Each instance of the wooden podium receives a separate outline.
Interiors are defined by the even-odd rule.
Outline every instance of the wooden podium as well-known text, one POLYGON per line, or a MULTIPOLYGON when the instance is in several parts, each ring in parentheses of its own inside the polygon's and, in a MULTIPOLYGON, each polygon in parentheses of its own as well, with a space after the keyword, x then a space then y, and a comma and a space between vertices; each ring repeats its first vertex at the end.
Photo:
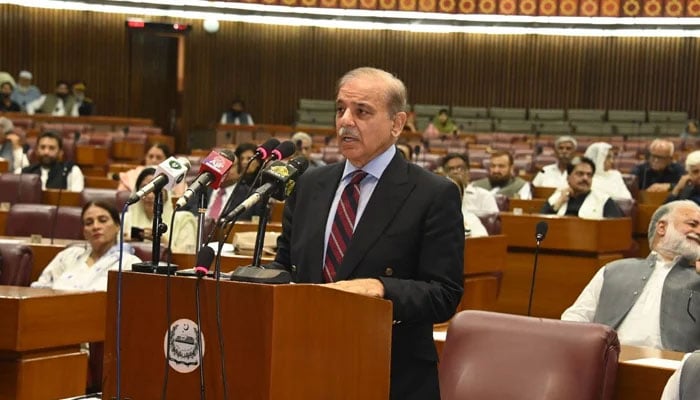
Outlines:
POLYGON ((527 314, 534 260, 535 240, 535 226, 540 221, 546 221, 549 226, 547 236, 541 244, 531 315, 550 318, 560 318, 562 312, 572 304, 586 285, 601 266, 609 262, 623 257, 622 252, 630 248, 632 241, 632 226, 629 218, 595 220, 572 217, 560 217, 548 215, 517 215, 510 213, 501 213, 502 231, 508 241, 508 250, 507 263, 496 308, 496 311, 523 315, 527 314))
POLYGON ((468 309, 493 310, 499 293, 502 275, 506 265, 507 238, 503 235, 469 238, 465 239, 464 260, 464 293, 457 312, 468 309))
POLYGON ((80 351, 80 343, 103 340, 104 334, 104 319, 106 296, 105 292, 67 292, 25 287, 0 286, 0 400, 38 400, 63 398, 85 394, 87 379, 87 354, 80 351))
MULTIPOLYGON (((229 399, 388 399, 392 322, 392 305, 388 301, 351 294, 315 285, 266 285, 221 281, 220 293, 224 352, 229 399)), ((121 355, 121 397, 135 399, 160 399, 164 377, 165 345, 167 334, 165 276, 124 272, 123 277, 121 355)), ((216 282, 210 278, 200 281, 201 321, 204 340, 204 372, 207 398, 224 398, 216 321, 216 282)), ((104 365, 105 386, 103 399, 116 396, 116 273, 111 272, 108 286, 108 313, 104 365)), ((195 303, 196 278, 171 276, 171 325, 182 318, 197 322, 195 303)), ((185 364, 177 364, 169 368, 167 399, 189 399, 200 398, 199 368, 188 373, 176 372, 185 364)), ((196 336, 181 330, 177 337, 178 354, 188 356, 196 345, 196 336)), ((177 330, 186 325, 181 321, 177 330)))

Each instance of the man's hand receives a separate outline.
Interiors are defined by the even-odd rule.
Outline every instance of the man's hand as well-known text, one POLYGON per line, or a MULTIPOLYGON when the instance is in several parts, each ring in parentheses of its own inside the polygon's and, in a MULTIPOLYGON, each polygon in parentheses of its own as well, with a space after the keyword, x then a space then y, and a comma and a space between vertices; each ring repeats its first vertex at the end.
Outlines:
POLYGON ((357 294, 373 297, 384 298, 384 285, 377 279, 357 279, 355 280, 347 280, 335 282, 333 283, 323 284, 323 286, 357 294))
POLYGON ((683 175, 675 187, 673 188, 672 193, 674 196, 678 196, 683 189, 691 182, 691 178, 689 174, 685 174, 687 175, 683 175))
POLYGON ((669 183, 657 183, 650 185, 646 190, 646 191, 651 192, 668 192, 671 188, 671 184, 669 183))
POLYGON ((565 188, 560 190, 561 195, 560 196, 555 202, 556 203, 552 204, 552 208, 556 211, 557 211, 562 207, 564 203, 568 202, 570 197, 571 192, 571 188, 568 186, 565 188))

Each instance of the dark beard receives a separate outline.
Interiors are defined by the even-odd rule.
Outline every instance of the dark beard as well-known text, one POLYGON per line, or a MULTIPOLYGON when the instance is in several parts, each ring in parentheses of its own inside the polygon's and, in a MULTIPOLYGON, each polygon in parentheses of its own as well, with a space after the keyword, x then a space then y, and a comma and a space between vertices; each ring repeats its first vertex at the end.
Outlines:
POLYGON ((510 178, 509 176, 498 178, 489 176, 488 178, 490 183, 492 187, 502 187, 506 185, 509 182, 510 178))
POLYGON ((58 94, 57 92, 56 96, 61 99, 64 100, 68 97, 68 94, 58 94))
POLYGON ((53 158, 47 156, 43 156, 39 158, 39 162, 42 167, 49 168, 49 169, 54 166, 57 162, 57 160, 53 158))

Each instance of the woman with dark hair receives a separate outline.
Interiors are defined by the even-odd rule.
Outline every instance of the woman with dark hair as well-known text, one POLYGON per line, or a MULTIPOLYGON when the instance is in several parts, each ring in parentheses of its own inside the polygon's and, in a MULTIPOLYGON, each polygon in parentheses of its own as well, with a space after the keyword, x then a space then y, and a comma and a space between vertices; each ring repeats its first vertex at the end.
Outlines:
MULTIPOLYGON (((144 168, 151 166, 155 167, 173 155, 173 153, 167 145, 162 143, 154 143, 147 151, 144 157, 143 166, 139 166, 127 171, 118 174, 119 185, 117 190, 133 192, 137 178, 144 168)), ((186 188, 184 181, 173 187, 172 192, 174 196, 181 196, 184 192, 186 188)))
MULTIPOLYGON (((146 239, 153 240, 152 224, 153 226, 155 194, 151 192, 140 201, 132 206, 124 216, 124 232, 127 239, 132 240, 146 239), (143 238, 131 237, 132 228, 138 228, 143 229, 143 238)), ((174 227, 169 227, 160 240, 166 247, 172 237, 172 251, 176 253, 192 253, 196 252, 197 222, 193 214, 187 211, 175 213, 174 227)), ((155 167, 145 167, 137 178, 134 191, 138 190, 149 183, 154 179, 155 167)), ((164 224, 168 225, 174 212, 172 202, 168 194, 167 190, 163 190, 163 207, 162 220, 164 224)))
MULTIPOLYGON (((102 201, 91 201, 83 207, 81 217, 83 228, 83 234, 87 242, 87 246, 71 246, 59 252, 44 270, 38 280, 32 283, 31 287, 46 287, 54 289, 69 290, 107 291, 108 270, 117 270, 119 259, 118 235, 120 226, 118 211, 111 205, 102 201)), ((133 249, 125 244, 123 258, 123 270, 130 270, 132 264, 142 262, 139 258, 133 255, 133 249)))

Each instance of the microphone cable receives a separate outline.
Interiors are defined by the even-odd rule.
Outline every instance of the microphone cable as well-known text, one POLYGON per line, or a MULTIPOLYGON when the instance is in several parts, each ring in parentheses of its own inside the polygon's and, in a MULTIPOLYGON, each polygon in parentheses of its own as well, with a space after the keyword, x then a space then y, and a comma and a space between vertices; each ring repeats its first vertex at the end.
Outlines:
POLYGON ((117 308, 116 313, 116 333, 115 335, 116 347, 115 351, 116 355, 116 399, 121 400, 121 322, 122 300, 122 283, 123 261, 124 239, 124 234, 123 230, 125 215, 129 206, 128 203, 125 203, 121 214, 121 220, 119 232, 119 253, 117 277, 117 295, 116 304, 117 308))

